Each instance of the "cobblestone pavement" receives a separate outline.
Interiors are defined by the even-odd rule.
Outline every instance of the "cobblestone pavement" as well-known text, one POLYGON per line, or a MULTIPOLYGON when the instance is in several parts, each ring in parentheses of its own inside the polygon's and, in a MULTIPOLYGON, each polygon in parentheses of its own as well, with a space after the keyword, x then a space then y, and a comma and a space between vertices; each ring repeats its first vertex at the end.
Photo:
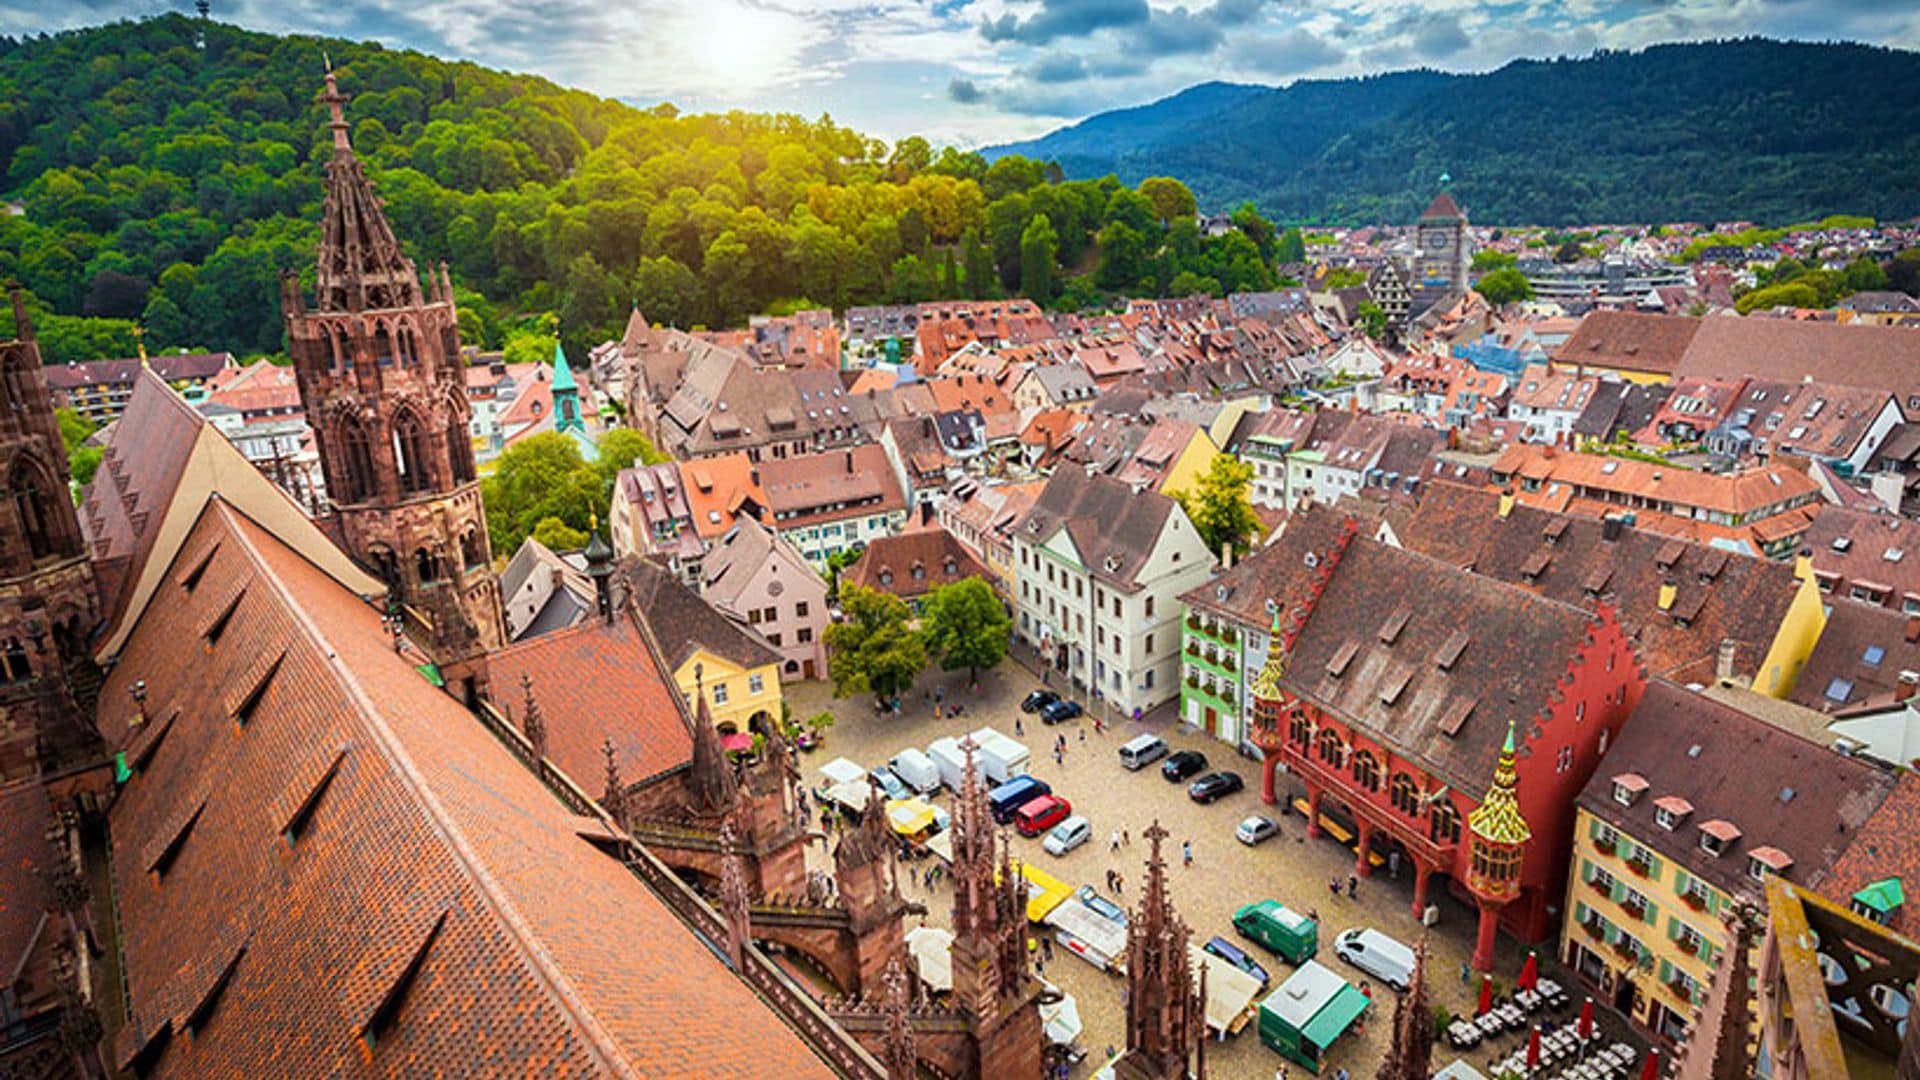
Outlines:
MULTIPOLYGON (((1373 926, 1411 945, 1421 931, 1411 913, 1412 873, 1394 881, 1383 867, 1359 884, 1359 900, 1332 896, 1328 882, 1337 874, 1343 882, 1355 866, 1352 850, 1327 838, 1306 840, 1303 819, 1295 812, 1280 818, 1282 834, 1252 849, 1234 839, 1234 826, 1248 814, 1265 811, 1258 794, 1260 767, 1217 740, 1165 720, 1124 723, 1097 735, 1089 719, 1048 728, 1017 709, 1021 698, 1040 683, 1012 662, 983 675, 977 692, 967 691, 965 673, 923 676, 897 716, 876 716, 870 695, 834 701, 825 683, 796 683, 787 690, 796 717, 831 709, 838 718, 822 749, 802 758, 803 779, 810 786, 820 782, 818 767, 841 755, 872 769, 902 749, 989 725, 1025 743, 1033 752, 1030 773, 1045 780, 1093 823, 1094 840, 1061 858, 1045 855, 1038 840, 1014 836, 1015 852, 1073 886, 1102 883, 1109 868, 1123 874, 1121 902, 1130 909, 1137 902, 1147 851, 1142 833, 1156 819, 1166 828, 1171 896, 1198 944, 1217 934, 1242 946, 1266 968, 1276 987, 1294 968, 1237 935, 1229 921, 1235 907, 1268 897, 1320 914, 1320 961, 1357 984, 1364 976, 1332 955, 1334 935, 1350 927, 1373 926), (1163 735, 1174 749, 1200 749, 1212 767, 1235 770, 1248 788, 1207 807, 1190 801, 1182 784, 1167 783, 1156 766, 1130 773, 1119 765, 1116 750, 1127 739, 1147 729, 1163 735), (922 695, 939 685, 948 704, 965 706, 961 717, 937 719, 922 695), (1050 747, 1059 732, 1069 739, 1064 765, 1056 765, 1050 747), (1124 828, 1133 841, 1116 854, 1109 850, 1110 833, 1124 828), (1193 866, 1181 866, 1181 843, 1192 842, 1193 866), (1016 734, 1016 717, 1025 725, 1025 736, 1016 734)), ((1058 949, 1044 975, 1076 997, 1084 1026, 1081 1045, 1089 1054, 1073 1075, 1089 1076, 1110 1047, 1124 1046, 1123 982, 1058 949)), ((1443 917, 1430 934, 1430 998, 1456 1012, 1470 1011, 1475 1002, 1458 975, 1471 953, 1474 925, 1471 909, 1433 889, 1443 917)), ((1373 1075, 1389 1046, 1394 993, 1376 986, 1376 1005, 1359 1032, 1341 1038, 1331 1055, 1327 1077, 1343 1066, 1356 1077, 1373 1075)), ((1221 1078, 1272 1078, 1283 1059, 1259 1043, 1253 1023, 1238 1035, 1209 1047, 1209 1074, 1221 1078)), ((928 890, 903 869, 902 888, 928 904, 930 925, 948 926, 951 898, 943 884, 928 890)), ((1523 952, 1503 936, 1498 974, 1511 983, 1523 960, 1523 952)), ((1508 1036, 1472 1055, 1481 1068, 1519 1043, 1519 1036, 1508 1036)), ((830 860, 818 846, 808 849, 812 867, 830 870, 830 860)), ((1452 1059, 1452 1051, 1436 1045, 1436 1066, 1452 1059)), ((935 801, 950 808, 953 794, 943 789, 935 801)))

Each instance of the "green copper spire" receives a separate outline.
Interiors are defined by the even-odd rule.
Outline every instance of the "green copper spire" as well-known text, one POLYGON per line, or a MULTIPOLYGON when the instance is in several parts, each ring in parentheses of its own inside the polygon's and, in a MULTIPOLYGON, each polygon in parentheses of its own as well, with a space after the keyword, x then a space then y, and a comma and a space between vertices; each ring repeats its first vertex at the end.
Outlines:
POLYGON ((554 427, 556 432, 586 432, 580 409, 578 387, 567 361, 562 346, 556 340, 551 386, 554 411, 554 427))
POLYGON ((577 393, 577 385, 561 344, 556 340, 553 363, 552 389, 556 392, 564 391, 577 393))

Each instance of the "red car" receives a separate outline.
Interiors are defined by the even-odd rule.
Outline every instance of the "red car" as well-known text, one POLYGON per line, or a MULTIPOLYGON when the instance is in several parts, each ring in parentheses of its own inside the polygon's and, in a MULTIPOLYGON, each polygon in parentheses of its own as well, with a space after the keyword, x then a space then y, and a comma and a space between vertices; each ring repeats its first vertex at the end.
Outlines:
POLYGON ((1056 795, 1048 794, 1021 805, 1014 817, 1015 825, 1023 836, 1036 837, 1072 814, 1072 808, 1070 802, 1056 795))

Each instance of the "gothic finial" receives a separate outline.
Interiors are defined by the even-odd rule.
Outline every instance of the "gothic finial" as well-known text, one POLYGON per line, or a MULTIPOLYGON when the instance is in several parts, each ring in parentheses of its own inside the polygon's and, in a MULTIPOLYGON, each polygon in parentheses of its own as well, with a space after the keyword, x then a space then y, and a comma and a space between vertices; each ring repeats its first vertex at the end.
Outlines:
POLYGON ((627 829, 627 794, 618 763, 616 750, 609 736, 603 739, 603 755, 605 759, 605 789, 601 802, 606 812, 622 830, 627 829))
POLYGON ((897 957, 889 961, 881 979, 886 1020, 884 1060, 888 1080, 915 1080, 918 1074, 915 1036, 911 1021, 907 979, 897 957))
POLYGON ((743 862, 737 842, 737 830, 730 814, 722 823, 719 834, 722 851, 721 882, 721 898, 728 929, 727 949, 735 970, 740 969, 750 938, 750 899, 743 862))
POLYGON ((329 58, 323 54, 326 60, 326 69, 324 77, 324 90, 316 99, 327 104, 329 111, 328 127, 331 131, 336 155, 352 153, 348 136, 348 124, 344 115, 344 106, 348 98, 338 90, 336 77, 329 58))
POLYGON ((530 675, 523 672, 522 681, 524 698, 523 715, 523 731, 534 752, 536 766, 547 757, 547 726, 533 690, 533 683, 530 675))
POLYGON ((23 290, 17 282, 11 282, 8 287, 9 295, 15 327, 15 338, 21 342, 33 341, 35 337, 35 329, 26 307, 23 290))

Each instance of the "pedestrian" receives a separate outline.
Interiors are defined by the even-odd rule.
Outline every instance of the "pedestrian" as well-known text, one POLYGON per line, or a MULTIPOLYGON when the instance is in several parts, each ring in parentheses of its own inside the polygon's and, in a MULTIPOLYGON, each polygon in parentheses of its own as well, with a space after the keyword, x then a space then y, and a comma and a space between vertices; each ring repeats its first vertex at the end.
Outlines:
POLYGON ((1057 745, 1054 751, 1054 756, 1056 760, 1056 766, 1064 766, 1064 751, 1057 745))
POLYGON ((1041 942, 1042 952, 1046 960, 1052 961, 1053 956, 1052 937, 1042 937, 1041 942))
POLYGON ((1191 845, 1190 841, 1183 841, 1183 864, 1187 867, 1191 867, 1193 861, 1191 845))
POLYGON ((1086 742, 1086 732, 1084 728, 1078 730, 1078 741, 1083 744, 1086 742))
POLYGON ((1308 918, 1317 925, 1319 922, 1319 916, 1316 908, 1310 906, 1308 914, 1308 918))
POLYGON ((1122 842, 1123 846, 1130 846, 1130 834, 1128 829, 1122 828, 1122 842))
POLYGON ((1288 1080, 1288 1071, 1286 1065, 1282 1065, 1277 1068, 1274 1076, 1274 1080, 1288 1080))
POLYGON ((1120 831, 1114 830, 1111 835, 1110 842, 1110 852, 1117 852, 1120 847, 1120 831))
POLYGON ((1330 879, 1330 889, 1333 897, 1338 898, 1341 894, 1342 885, 1339 878, 1336 876, 1330 879))
POLYGON ((1024 736, 1024 732, 1022 718, 1016 715, 1015 720, 1016 735, 1024 736))
POLYGON ((1400 853, 1396 850, 1389 853, 1388 860, 1388 865, 1391 876, 1396 880, 1399 880, 1400 861, 1400 853))
POLYGON ((1116 893, 1124 894, 1124 876, 1120 874, 1116 873, 1115 878, 1115 889, 1116 893))
POLYGON ((1347 891, 1350 899, 1357 899, 1357 889, 1358 881, 1357 876, 1350 874, 1347 880, 1347 891))
POLYGON ((944 702, 944 687, 936 687, 934 690, 934 699, 937 705, 944 702))
POLYGON ((1117 891, 1114 884, 1115 872, 1111 869, 1105 870, 1105 884, 1108 891, 1117 891))
POLYGON ((1096 734, 1103 734, 1103 723, 1102 719, 1099 715, 1095 715, 1092 720, 1096 734))
POLYGON ((1471 969, 1469 963, 1463 961, 1460 966, 1460 970, 1459 974, 1461 983, 1466 984, 1470 982, 1471 978, 1471 969))

